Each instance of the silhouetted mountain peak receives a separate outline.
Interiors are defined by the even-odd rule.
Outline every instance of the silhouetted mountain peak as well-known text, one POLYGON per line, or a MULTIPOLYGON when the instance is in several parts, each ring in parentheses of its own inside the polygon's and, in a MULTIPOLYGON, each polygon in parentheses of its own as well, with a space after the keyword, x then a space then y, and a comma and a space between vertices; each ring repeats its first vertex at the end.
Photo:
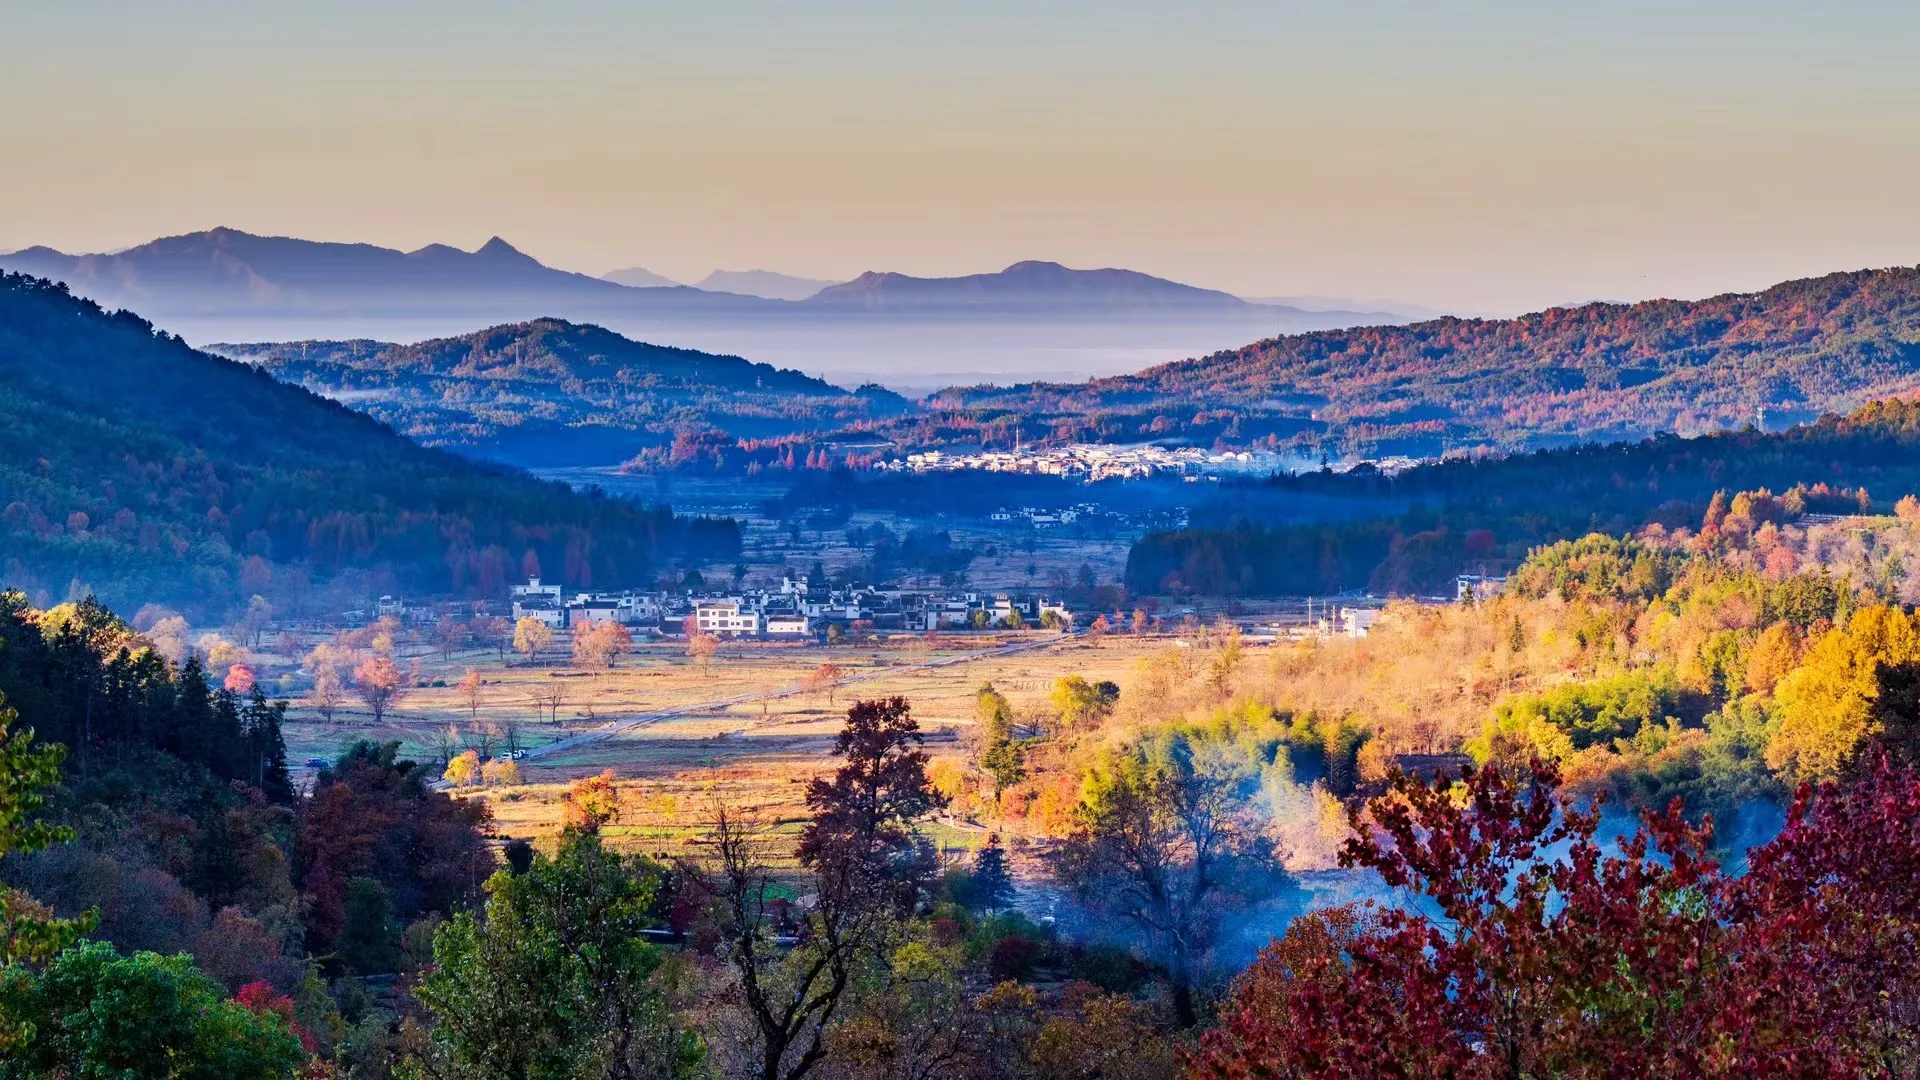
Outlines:
POLYGON ((473 253, 475 257, 498 261, 510 261, 537 264, 537 260, 515 248, 501 237, 495 235, 473 253))
POLYGON ((998 272, 941 278, 923 278, 897 273, 869 271, 844 284, 823 288, 808 303, 901 311, 933 311, 946 310, 1030 312, 1043 310, 1164 312, 1243 309, 1247 303, 1227 293, 1195 287, 1130 270, 1108 268, 1080 271, 1052 261, 1028 260, 1015 263, 998 272))
POLYGON ((796 301, 808 299, 824 288, 834 285, 833 281, 800 277, 762 269, 734 271, 716 269, 695 285, 700 289, 779 300, 796 301))
POLYGON ((8 253, 9 257, 30 258, 69 258, 67 254, 56 249, 43 245, 36 245, 8 253))
POLYGON ((641 267, 630 267, 611 271, 599 276, 601 280, 633 288, 669 288, 679 286, 679 282, 641 267))

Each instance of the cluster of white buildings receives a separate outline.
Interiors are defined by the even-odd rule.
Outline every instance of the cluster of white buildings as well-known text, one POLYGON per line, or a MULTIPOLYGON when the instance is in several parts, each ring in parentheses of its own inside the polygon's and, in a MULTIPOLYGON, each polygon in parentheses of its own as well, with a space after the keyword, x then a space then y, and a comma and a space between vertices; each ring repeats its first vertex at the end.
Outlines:
POLYGON ((778 589, 747 589, 726 593, 621 591, 564 593, 560 586, 534 579, 511 588, 512 619, 534 618, 559 631, 604 620, 618 622, 639 633, 681 634, 690 626, 698 632, 726 638, 801 639, 824 636, 835 626, 912 631, 983 629, 1072 621, 1066 604, 1039 596, 1019 597, 1004 593, 948 593, 871 587, 832 589, 810 588, 805 580, 784 579, 778 589))
POLYGON ((990 521, 1001 523, 1023 522, 1037 529, 1043 529, 1073 524, 1085 517, 1096 516, 1102 511, 1097 504, 1080 504, 1074 507, 1052 508, 1022 507, 1015 509, 1003 507, 989 514, 990 521))
MULTIPOLYGON (((1070 444, 1065 446, 965 453, 930 450, 876 463, 873 467, 879 471, 925 473, 973 470, 1034 475, 1052 475, 1092 482, 1108 479, 1180 478, 1190 481, 1227 476, 1265 476, 1283 472, 1309 471, 1323 466, 1301 455, 1258 450, 1211 452, 1196 448, 1149 445, 1070 444)), ((1328 463, 1324 466, 1340 474, 1364 465, 1391 476, 1427 463, 1427 459, 1400 455, 1328 463)))
POLYGON ((1206 476, 1240 474, 1263 475, 1299 465, 1295 460, 1265 451, 1211 453, 1195 448, 1172 448, 1152 445, 1124 446, 1101 444, 1071 444, 1065 446, 963 454, 932 450, 875 464, 877 470, 920 473, 968 470, 1058 476, 1089 481, 1162 477, 1200 478, 1206 476))

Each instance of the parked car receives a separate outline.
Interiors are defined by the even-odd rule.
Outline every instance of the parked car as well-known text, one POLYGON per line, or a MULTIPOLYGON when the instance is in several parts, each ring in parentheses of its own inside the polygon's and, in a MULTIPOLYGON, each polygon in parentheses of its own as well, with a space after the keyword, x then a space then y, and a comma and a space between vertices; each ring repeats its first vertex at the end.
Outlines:
POLYGON ((315 757, 306 759, 305 763, 305 767, 313 769, 320 769, 328 767, 330 763, 324 759, 315 757))

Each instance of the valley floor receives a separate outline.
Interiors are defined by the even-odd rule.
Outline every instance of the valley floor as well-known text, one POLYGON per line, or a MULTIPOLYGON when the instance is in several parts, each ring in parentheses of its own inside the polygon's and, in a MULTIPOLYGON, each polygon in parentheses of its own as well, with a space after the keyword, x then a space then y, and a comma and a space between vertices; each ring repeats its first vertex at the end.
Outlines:
MULTIPOLYGON (((476 728, 486 730, 489 750, 504 752, 508 736, 529 755, 520 760, 521 784, 474 791, 492 803, 501 836, 544 840, 558 833, 564 791, 573 780, 611 769, 623 793, 623 816, 606 834, 621 845, 665 856, 703 831, 706 812, 717 797, 776 821, 800 818, 805 782, 834 768, 833 741, 853 700, 901 695, 910 701, 934 758, 966 756, 978 689, 990 682, 1028 716, 1043 713, 1056 680, 1070 676, 1127 683, 1138 662, 1171 646, 1169 637, 1108 636, 1098 641, 1034 631, 1026 634, 951 634, 931 644, 924 636, 896 635, 857 645, 826 647, 756 642, 726 642, 707 668, 691 660, 680 643, 642 644, 607 672, 584 672, 556 651, 533 664, 514 654, 504 664, 493 651, 462 650, 447 658, 433 652, 417 656, 425 687, 410 691, 378 726, 364 710, 340 711, 331 725, 306 704, 297 706, 285 730, 290 760, 329 759, 352 739, 401 740, 406 755, 438 764, 449 726, 461 749, 476 743, 476 728), (480 705, 473 710, 456 685, 469 669, 482 678, 480 705), (829 662, 842 673, 832 693, 808 680, 829 662), (557 688, 562 696, 556 711, 547 695, 557 688)), ((957 819, 933 827, 938 842, 971 849, 984 831, 957 819)))

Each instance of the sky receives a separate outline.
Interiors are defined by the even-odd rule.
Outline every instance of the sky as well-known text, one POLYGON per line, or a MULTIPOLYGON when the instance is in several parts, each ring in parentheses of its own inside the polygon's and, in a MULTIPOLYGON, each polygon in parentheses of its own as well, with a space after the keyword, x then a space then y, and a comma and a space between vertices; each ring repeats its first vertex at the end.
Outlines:
POLYGON ((593 273, 636 265, 688 282, 719 266, 841 279, 872 269, 938 276, 992 270, 1025 258, 1132 268, 1249 296, 1322 295, 1499 314, 1592 299, 1705 296, 1833 270, 1920 263, 1920 63, 1920 4, 1850 0, 1418 2, 946 3, 624 3, 382 0, 305 3, 0 3, 0 251, 36 244, 93 252, 214 226, 408 248, 441 241, 472 249, 496 233, 549 264, 593 273))

